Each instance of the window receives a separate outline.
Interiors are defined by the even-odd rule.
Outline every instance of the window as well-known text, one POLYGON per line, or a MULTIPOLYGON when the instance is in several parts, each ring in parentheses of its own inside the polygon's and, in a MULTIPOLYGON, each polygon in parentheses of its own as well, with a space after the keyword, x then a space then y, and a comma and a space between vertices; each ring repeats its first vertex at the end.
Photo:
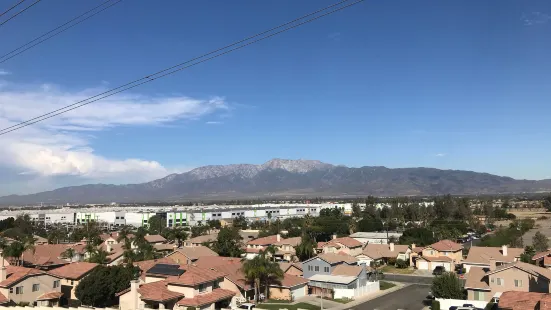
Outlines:
POLYGON ((495 283, 495 278, 493 277, 490 278, 491 283, 495 283))
POLYGON ((72 285, 74 285, 74 281, 72 280, 71 279, 70 285, 74 286, 72 285))
POLYGON ((324 267, 324 272, 328 273, 330 268, 328 267, 324 267))
POLYGON ((33 292, 36 292, 40 290, 40 284, 33 284, 32 289, 33 292))
POLYGON ((16 288, 16 294, 23 294, 23 286, 19 286, 17 287, 16 288))
POLYGON ((60 281, 59 280, 55 280, 53 283, 53 288, 56 288, 60 286, 60 281))
POLYGON ((13 293, 13 288, 10 288, 9 291, 11 293, 13 293))
POLYGON ((199 287, 199 292, 201 293, 206 291, 206 286, 204 284, 200 284, 199 287))
POLYGON ((522 287, 522 280, 514 280, 514 283, 515 287, 522 287))
POLYGON ((308 271, 313 271, 313 266, 309 265, 308 267, 308 271))
POLYGON ((319 271, 319 266, 315 266, 315 271, 319 271))
POLYGON ((496 278, 496 284, 499 286, 503 286, 504 284, 504 280, 501 278, 496 278))
POLYGON ((484 296, 484 292, 478 291, 474 291, 474 299, 476 300, 483 301, 485 300, 484 296))

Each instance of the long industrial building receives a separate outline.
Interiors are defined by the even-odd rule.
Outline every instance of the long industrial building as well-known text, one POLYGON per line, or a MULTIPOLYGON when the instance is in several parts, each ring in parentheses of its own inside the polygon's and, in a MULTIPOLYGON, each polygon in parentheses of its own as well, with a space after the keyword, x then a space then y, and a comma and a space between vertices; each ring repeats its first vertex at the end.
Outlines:
POLYGON ((348 216, 352 211, 352 203, 324 203, 322 204, 273 204, 217 206, 217 205, 189 207, 176 206, 166 207, 96 207, 78 209, 72 208, 64 208, 32 211, 28 210, 14 211, 0 211, 0 220, 24 214, 28 214, 34 222, 45 225, 61 224, 69 226, 87 223, 93 221, 104 223, 106 227, 114 228, 126 225, 138 227, 147 225, 150 218, 157 215, 166 220, 167 227, 184 226, 195 226, 210 220, 232 219, 242 216, 251 221, 273 219, 283 219, 293 217, 301 217, 307 215, 318 216, 322 209, 340 207, 348 216))

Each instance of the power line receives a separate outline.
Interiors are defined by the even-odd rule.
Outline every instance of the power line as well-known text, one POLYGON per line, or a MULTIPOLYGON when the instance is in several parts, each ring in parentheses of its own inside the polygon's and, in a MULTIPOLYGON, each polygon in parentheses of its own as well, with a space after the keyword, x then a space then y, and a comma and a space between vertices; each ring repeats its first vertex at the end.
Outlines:
POLYGON ((349 0, 345 0, 308 14, 294 20, 254 35, 190 60, 154 73, 107 91, 72 104, 17 124, 0 130, 0 136, 22 128, 67 112, 122 92, 167 76, 197 65, 203 63, 248 46, 293 29, 362 2, 365 0, 359 0, 344 6, 339 7, 333 10, 275 32, 241 45, 240 44, 252 39, 263 35, 290 24, 292 24, 307 17, 311 16, 348 1, 349 0), (240 46, 221 52, 224 50, 236 45, 240 46), (205 56, 215 54, 216 55, 204 59, 205 56), (189 65, 182 67, 182 65, 189 63, 189 65), (87 100, 94 99, 90 101, 87 100))
MULTIPOLYGON (((36 4, 42 0, 38 0, 36 1, 27 7, 23 9, 6 20, 4 22, 0 23, 0 27, 1 26, 5 24, 9 21, 16 17, 24 12, 29 9, 36 4)), ((19 5, 18 3, 16 6, 19 5)), ((11 9, 12 8, 8 9, 11 10, 11 9)))
POLYGON ((11 7, 2 13, 1 12, 0 17, 4 15, 13 9, 18 6, 26 0, 20 0, 19 2, 15 4, 11 7))
POLYGON ((123 0, 119 0, 112 2, 112 0, 107 0, 101 4, 87 11, 76 17, 53 29, 28 42, 21 46, 1 56, 0 57, 0 64, 5 62, 10 59, 32 48, 39 44, 52 38, 81 23, 94 16, 113 6, 122 1, 123 0), (109 3, 111 4, 79 21, 63 29, 62 28, 87 14, 96 10, 109 3), (39 40, 43 38, 43 40, 39 40), (52 34, 49 36, 47 35, 52 34))

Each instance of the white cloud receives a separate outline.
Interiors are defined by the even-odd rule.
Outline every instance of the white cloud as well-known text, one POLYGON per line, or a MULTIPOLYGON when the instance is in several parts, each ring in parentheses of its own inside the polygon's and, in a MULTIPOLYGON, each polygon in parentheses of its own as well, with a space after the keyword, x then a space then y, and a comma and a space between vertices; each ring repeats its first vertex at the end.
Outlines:
POLYGON ((521 18, 525 25, 529 26, 545 24, 551 21, 551 15, 540 12, 534 11, 536 12, 531 12, 523 14, 521 18))
POLYGON ((434 155, 437 157, 443 157, 447 155, 444 153, 438 153, 434 155))
MULTIPOLYGON (((117 180, 124 182, 141 182, 164 176, 180 170, 167 168, 156 161, 136 158, 116 159, 108 158, 96 153, 89 142, 95 138, 88 132, 107 130, 119 126, 158 126, 181 120, 192 121, 211 115, 228 110, 228 106, 223 98, 217 97, 205 100, 179 96, 160 96, 152 97, 127 93, 113 96, 36 124, 0 136, 2 147, 0 151, 0 168, 9 167, 16 170, 17 175, 32 176, 39 178, 45 178, 61 176, 69 176, 90 181, 117 180)), ((0 86, 0 130, 26 120, 90 97, 102 91, 102 89, 89 89, 75 92, 65 91, 54 85, 47 84, 29 87, 5 83, 0 86)))
POLYGON ((11 73, 2 69, 0 69, 0 76, 6 75, 10 75, 11 73))
POLYGON ((209 121, 205 122, 205 124, 212 125, 216 125, 223 124, 223 122, 217 121, 209 121))

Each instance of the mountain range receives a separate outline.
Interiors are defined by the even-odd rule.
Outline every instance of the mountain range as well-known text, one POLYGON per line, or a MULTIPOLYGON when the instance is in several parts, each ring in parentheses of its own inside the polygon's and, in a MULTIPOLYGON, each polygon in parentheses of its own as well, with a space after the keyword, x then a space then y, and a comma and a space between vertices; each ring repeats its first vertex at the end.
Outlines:
POLYGON ((45 203, 52 204, 76 203, 143 202, 162 201, 209 200, 234 198, 303 197, 325 196, 338 197, 367 196, 430 195, 452 194, 463 195, 520 193, 530 193, 551 191, 551 180, 521 180, 484 173, 456 170, 443 170, 431 168, 389 168, 377 166, 366 166, 358 168, 333 165, 314 160, 299 160, 273 159, 261 165, 245 164, 204 166, 181 174, 173 174, 147 183, 120 185, 96 184, 66 187, 50 191, 27 195, 13 195, 0 197, 0 205, 13 205, 45 203))

